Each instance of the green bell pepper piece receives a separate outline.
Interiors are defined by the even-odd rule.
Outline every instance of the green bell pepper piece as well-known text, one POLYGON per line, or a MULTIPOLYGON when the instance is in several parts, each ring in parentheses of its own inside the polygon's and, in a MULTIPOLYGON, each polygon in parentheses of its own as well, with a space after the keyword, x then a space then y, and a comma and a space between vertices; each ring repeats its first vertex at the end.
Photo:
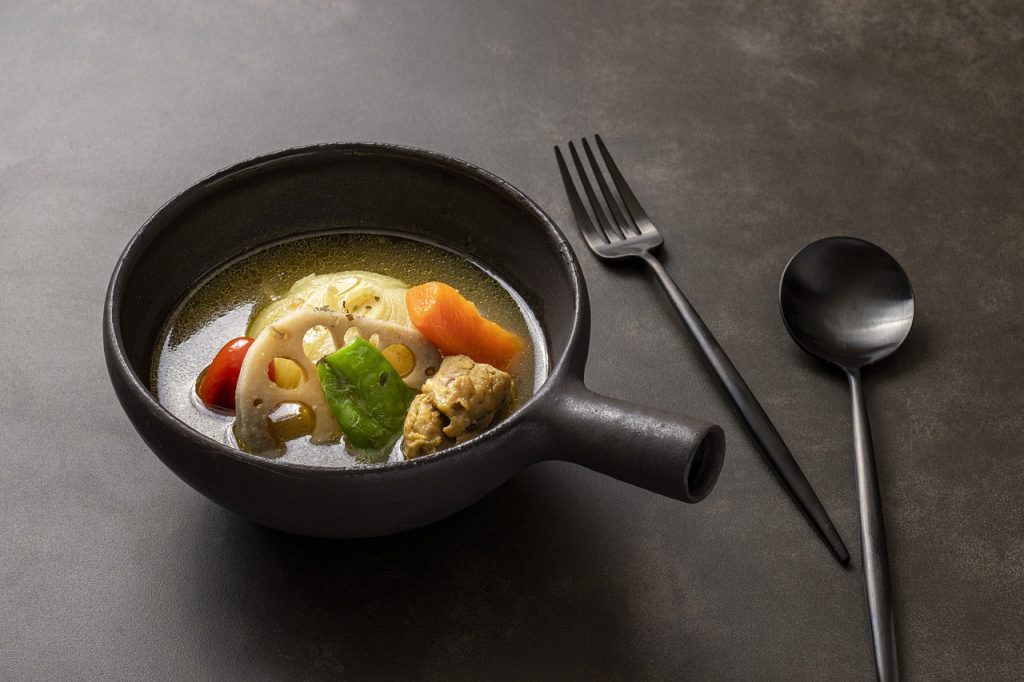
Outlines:
POLYGON ((317 366, 318 376, 328 404, 348 442, 357 449, 378 451, 390 448, 402 431, 406 414, 416 392, 405 384, 397 372, 378 350, 364 339, 358 339, 321 359, 317 366))

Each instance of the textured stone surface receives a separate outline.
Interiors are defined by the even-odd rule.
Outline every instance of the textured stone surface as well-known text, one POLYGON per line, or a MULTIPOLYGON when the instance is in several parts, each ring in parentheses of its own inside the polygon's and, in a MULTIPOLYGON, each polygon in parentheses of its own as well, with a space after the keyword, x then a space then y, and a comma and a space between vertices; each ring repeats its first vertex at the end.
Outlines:
POLYGON ((1024 504, 1022 324, 1024 21, 1017 2, 606 2, 279 3, 7 2, 0 4, 0 261, 2 275, 0 428, 0 679, 40 678, 653 679, 871 680, 873 669, 858 557, 849 570, 839 569, 771 477, 651 280, 635 267, 607 268, 582 250, 558 178, 550 146, 582 134, 601 131, 668 241, 664 259, 776 421, 856 556, 859 549, 847 389, 789 342, 776 309, 776 282, 789 256, 812 239, 845 232, 879 243, 904 263, 918 294, 918 320, 904 350, 866 378, 888 524, 902 670, 906 680, 1016 680, 1024 677, 1024 504), (259 529, 218 508, 184 485, 149 454, 112 398, 100 351, 101 300, 110 271, 127 238, 165 200, 200 177, 237 160, 284 147, 333 140, 389 140, 447 152, 493 170, 532 196, 565 227, 588 276, 596 326, 587 381, 597 391, 716 419, 730 437, 726 468, 712 497, 697 506, 681 505, 564 464, 538 465, 453 519, 402 536, 359 542, 320 542, 259 529))

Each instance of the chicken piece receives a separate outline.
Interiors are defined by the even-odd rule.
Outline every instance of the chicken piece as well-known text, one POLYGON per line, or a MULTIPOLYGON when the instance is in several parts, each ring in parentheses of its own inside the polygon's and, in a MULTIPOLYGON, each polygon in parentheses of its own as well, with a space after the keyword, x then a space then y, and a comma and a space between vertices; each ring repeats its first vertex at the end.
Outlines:
POLYGON ((448 420, 448 425, 443 428, 445 435, 456 439, 466 431, 480 431, 489 426, 498 411, 505 406, 510 395, 511 383, 510 375, 487 364, 475 362, 465 354, 445 357, 435 376, 427 380, 421 389, 423 393, 429 395, 433 404, 448 420))
POLYGON ((407 413, 403 429, 404 433, 403 450, 406 457, 410 459, 433 452, 442 447, 445 443, 446 438, 442 431, 441 413, 436 409, 427 394, 420 393, 413 400, 407 413))
POLYGON ((477 363, 464 354, 445 357, 437 373, 423 384, 421 394, 415 398, 405 420, 403 451, 407 458, 418 457, 469 439, 488 428, 497 416, 509 403, 512 392, 512 379, 509 374, 484 363, 477 363))

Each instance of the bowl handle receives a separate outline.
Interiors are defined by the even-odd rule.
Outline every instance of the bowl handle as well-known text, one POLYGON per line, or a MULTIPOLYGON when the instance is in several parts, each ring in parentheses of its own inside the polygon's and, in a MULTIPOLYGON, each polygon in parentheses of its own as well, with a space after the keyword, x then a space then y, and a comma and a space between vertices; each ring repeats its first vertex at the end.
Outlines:
POLYGON ((626 402, 594 393, 577 380, 568 380, 548 404, 549 410, 545 412, 552 436, 548 444, 548 457, 578 464, 620 480, 681 501, 693 503, 702 500, 713 488, 723 464, 725 444, 724 433, 719 426, 699 419, 675 414, 626 402))

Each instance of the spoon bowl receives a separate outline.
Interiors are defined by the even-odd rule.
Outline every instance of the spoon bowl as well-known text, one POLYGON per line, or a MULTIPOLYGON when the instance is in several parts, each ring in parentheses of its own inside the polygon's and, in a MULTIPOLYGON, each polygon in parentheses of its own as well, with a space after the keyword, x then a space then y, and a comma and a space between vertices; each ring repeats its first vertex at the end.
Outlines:
POLYGON ((845 368, 859 368, 885 358, 898 348, 910 331, 914 315, 914 297, 909 278, 896 260, 882 248, 861 239, 846 237, 833 237, 814 242, 800 251, 787 265, 780 286, 780 302, 783 318, 791 336, 807 352, 845 368))

